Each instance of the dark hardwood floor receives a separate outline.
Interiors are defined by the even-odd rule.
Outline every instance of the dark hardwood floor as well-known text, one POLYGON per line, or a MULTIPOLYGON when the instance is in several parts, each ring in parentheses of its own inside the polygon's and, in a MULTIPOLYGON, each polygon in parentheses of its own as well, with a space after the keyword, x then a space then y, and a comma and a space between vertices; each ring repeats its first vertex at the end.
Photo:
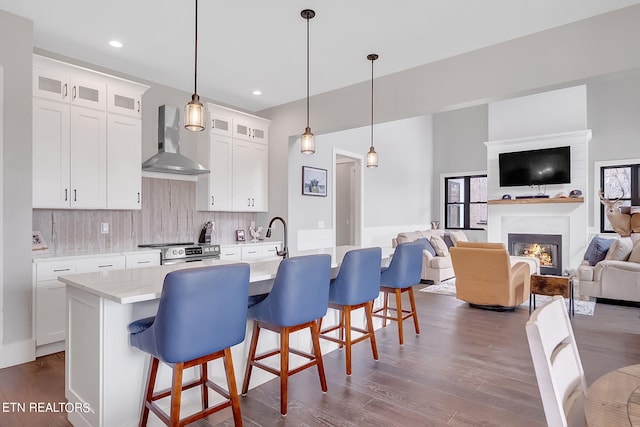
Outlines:
MULTIPOLYGON (((286 419, 279 415, 279 383, 274 380, 249 391, 247 397, 241 397, 241 407, 245 426, 289 425, 294 426, 400 426, 429 425, 542 426, 546 424, 524 329, 529 310, 521 306, 514 312, 495 312, 472 308, 451 296, 415 292, 422 334, 415 337, 410 320, 405 323, 405 346, 398 346, 396 324, 376 332, 380 361, 373 361, 367 341, 353 347, 353 376, 347 377, 344 372, 344 351, 334 351, 324 357, 329 392, 322 395, 316 370, 310 369, 295 375, 289 379, 289 409, 286 419)), ((607 372, 626 365, 640 363, 640 308, 597 303, 595 316, 576 315, 573 324, 588 384, 607 372)), ((64 355, 59 353, 22 365, 0 370, 0 399, 4 402, 64 402, 64 355)), ((65 414, 24 414, 0 412, 0 426, 68 426, 65 414)), ((194 424, 196 426, 233 425, 231 411, 227 410, 194 424)))

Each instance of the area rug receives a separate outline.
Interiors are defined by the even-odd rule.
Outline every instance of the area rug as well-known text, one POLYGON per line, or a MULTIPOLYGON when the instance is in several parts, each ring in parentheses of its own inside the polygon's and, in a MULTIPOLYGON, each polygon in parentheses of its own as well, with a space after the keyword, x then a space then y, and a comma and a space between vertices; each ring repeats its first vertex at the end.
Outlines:
MULTIPOLYGON (((455 284, 455 278, 451 278, 438 284, 429 285, 419 291, 446 295, 455 296, 456 291, 455 284)), ((574 301, 574 308, 575 314, 594 316, 596 302, 594 298, 582 297, 576 297, 574 301)), ((536 306, 538 307, 552 297, 541 295, 536 295, 536 306)), ((528 310, 529 300, 527 299, 521 306, 528 310)), ((565 304, 569 304, 569 300, 565 300, 565 304)), ((577 288, 574 293, 577 294, 577 288)))

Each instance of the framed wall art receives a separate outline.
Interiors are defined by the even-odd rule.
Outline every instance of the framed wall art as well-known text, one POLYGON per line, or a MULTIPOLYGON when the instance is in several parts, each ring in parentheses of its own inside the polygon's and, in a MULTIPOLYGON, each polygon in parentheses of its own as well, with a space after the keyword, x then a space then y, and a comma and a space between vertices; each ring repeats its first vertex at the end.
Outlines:
POLYGON ((306 166, 302 166, 302 195, 327 197, 327 170, 323 169, 306 166))

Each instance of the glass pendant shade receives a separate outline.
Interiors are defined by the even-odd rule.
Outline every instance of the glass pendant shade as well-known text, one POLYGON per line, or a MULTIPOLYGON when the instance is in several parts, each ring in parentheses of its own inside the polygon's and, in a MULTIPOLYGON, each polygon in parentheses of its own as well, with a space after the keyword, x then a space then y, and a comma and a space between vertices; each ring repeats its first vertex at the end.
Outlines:
POLYGON ((315 153, 315 143, 314 136, 309 127, 306 127, 305 131, 301 137, 301 154, 311 154, 315 153))
POLYGON ((204 109, 203 104, 199 100, 199 96, 193 93, 191 101, 186 104, 185 109, 185 128, 191 131, 203 131, 205 127, 204 115, 204 109))
POLYGON ((378 167, 378 155, 373 146, 371 146, 369 151, 367 154, 367 167, 378 167))

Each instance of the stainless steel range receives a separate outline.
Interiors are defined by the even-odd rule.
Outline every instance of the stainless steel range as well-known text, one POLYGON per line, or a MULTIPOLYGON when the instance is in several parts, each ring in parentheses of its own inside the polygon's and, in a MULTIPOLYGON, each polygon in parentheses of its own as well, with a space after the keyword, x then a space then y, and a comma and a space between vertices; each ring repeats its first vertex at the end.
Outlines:
POLYGON ((140 248, 155 248, 160 249, 161 259, 161 264, 165 265, 189 262, 201 261, 207 259, 220 259, 220 245, 216 244, 198 244, 191 242, 185 242, 187 243, 147 244, 139 245, 140 248))

